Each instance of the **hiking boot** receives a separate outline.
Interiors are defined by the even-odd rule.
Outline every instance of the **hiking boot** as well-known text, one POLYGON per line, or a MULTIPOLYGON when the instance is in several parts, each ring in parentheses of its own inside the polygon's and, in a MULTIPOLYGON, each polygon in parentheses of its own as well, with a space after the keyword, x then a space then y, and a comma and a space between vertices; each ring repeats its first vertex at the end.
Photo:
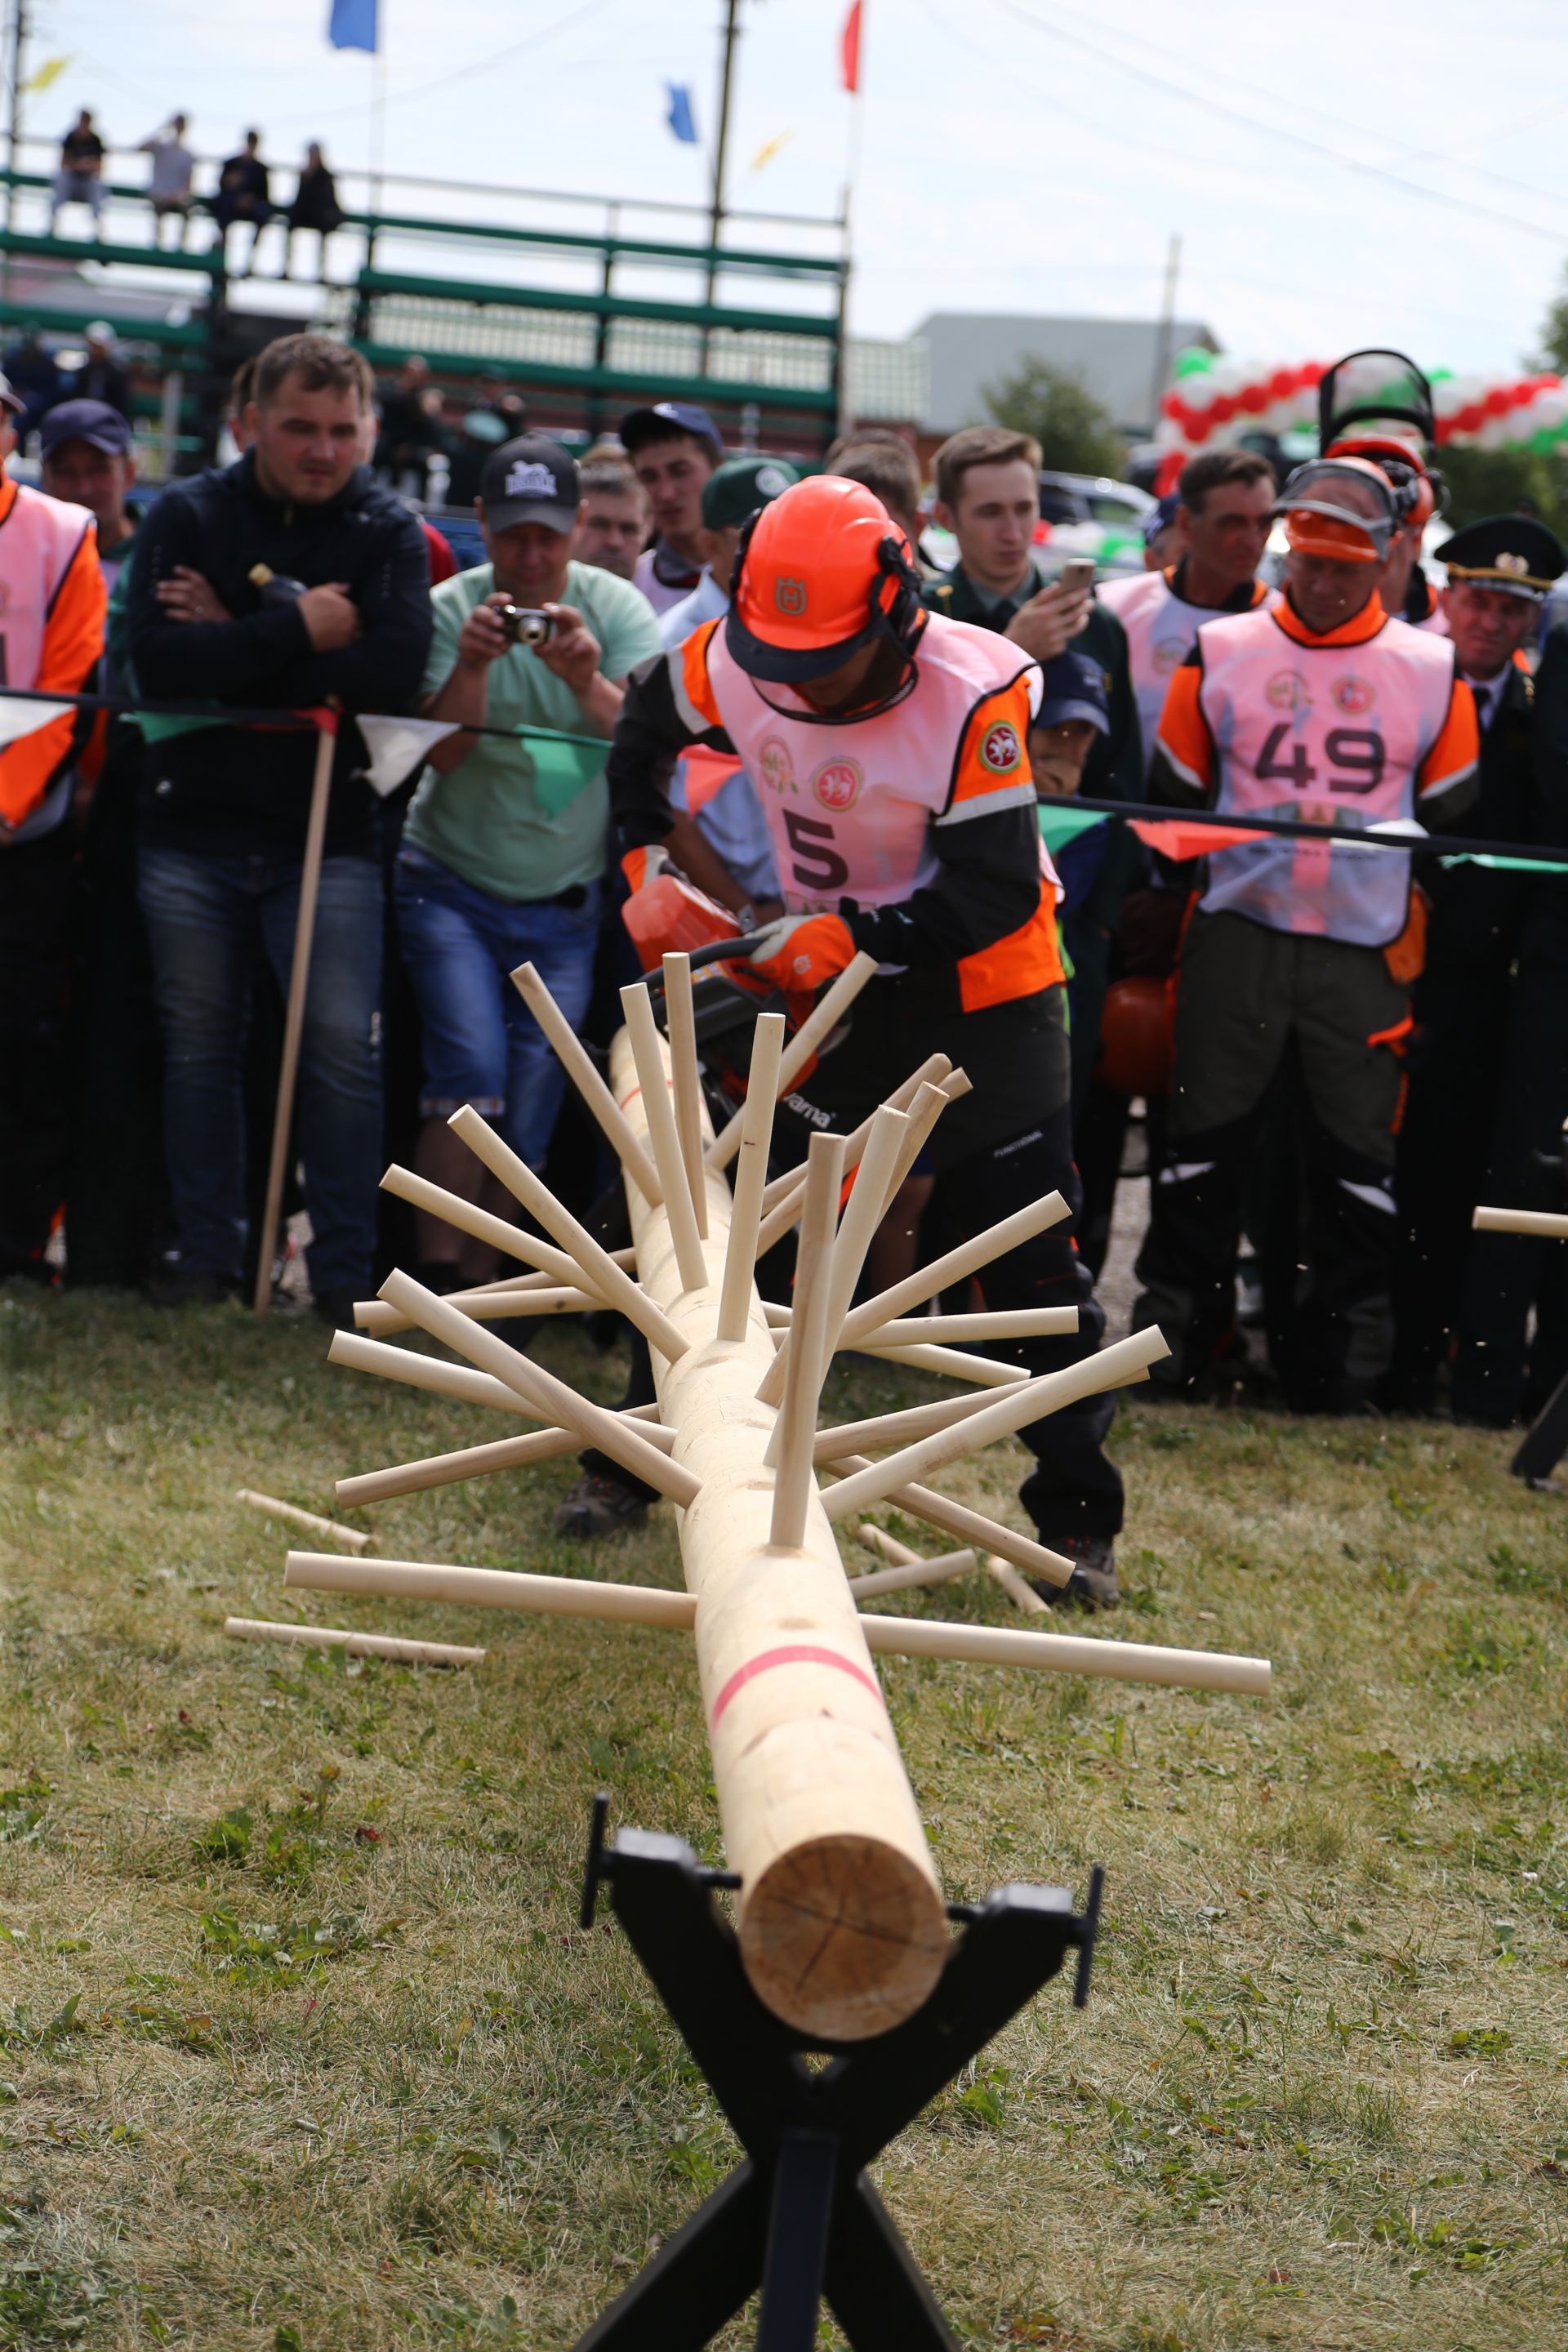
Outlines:
POLYGON ((181 1270, 177 1265, 163 1265, 153 1276, 148 1286, 148 1296, 153 1305, 164 1307, 220 1304, 243 1295, 240 1277, 211 1273, 181 1270))
POLYGON ((334 1328, 352 1333, 357 1329, 354 1312, 355 1305, 359 1299, 374 1295, 373 1286, 341 1285, 329 1286, 312 1295, 311 1305, 315 1317, 334 1328))
POLYGON ((1064 1588, 1030 1579, 1037 1594, 1048 1604, 1085 1607, 1096 1611, 1108 1611, 1120 1605, 1121 1594, 1114 1564, 1114 1538, 1102 1536, 1075 1535, 1059 1538, 1041 1538, 1042 1543, 1075 1562, 1070 1580, 1064 1588))
POLYGON ((647 1502, 644 1493, 625 1479, 590 1471, 582 1475, 554 1511, 552 1524, 557 1533, 574 1540, 584 1541, 616 1534, 642 1525, 647 1517, 647 1502))

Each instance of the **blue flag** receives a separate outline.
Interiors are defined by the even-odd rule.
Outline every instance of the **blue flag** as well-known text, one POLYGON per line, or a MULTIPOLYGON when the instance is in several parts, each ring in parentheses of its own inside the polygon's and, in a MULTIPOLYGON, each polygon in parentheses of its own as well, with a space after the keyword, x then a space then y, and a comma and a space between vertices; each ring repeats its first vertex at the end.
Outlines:
MULTIPOLYGON (((667 121, 676 139, 683 143, 699 144, 699 138, 693 117, 689 86, 667 82, 668 106, 667 121)), ((336 5, 343 5, 346 0, 336 0, 336 5)))
POLYGON ((339 49, 357 49, 374 53, 378 47, 378 0, 331 0, 328 36, 331 45, 339 49))

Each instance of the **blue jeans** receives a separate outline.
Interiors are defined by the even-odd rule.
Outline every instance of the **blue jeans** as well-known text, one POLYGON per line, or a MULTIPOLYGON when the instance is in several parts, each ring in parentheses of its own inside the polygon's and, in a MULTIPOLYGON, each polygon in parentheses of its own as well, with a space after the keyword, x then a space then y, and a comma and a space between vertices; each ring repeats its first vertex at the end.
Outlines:
MULTIPOLYGON (((292 955, 300 876, 300 861, 242 856, 200 856, 146 847, 140 857, 139 897, 147 929, 165 1063, 163 1096, 165 1142, 181 1272, 241 1279, 247 1235, 242 1074, 255 953, 258 942, 285 991, 292 955)), ((360 857, 329 857, 323 861, 300 1049, 299 1132, 313 1239, 307 1259, 315 1292, 347 1286, 367 1293, 373 1277, 378 1185, 383 1165, 380 992, 383 950, 383 881, 379 865, 360 857)))
POLYGON ((426 1072, 419 1109, 424 1118, 447 1117, 467 1103, 490 1121, 521 1160, 537 1171, 544 1161, 564 1094, 565 1072, 508 976, 517 965, 531 961, 573 1026, 579 1029, 591 1002, 599 919, 600 885, 584 886, 581 904, 502 900, 468 883, 424 851, 406 844, 398 855, 395 895, 402 950, 421 1016, 426 1072))

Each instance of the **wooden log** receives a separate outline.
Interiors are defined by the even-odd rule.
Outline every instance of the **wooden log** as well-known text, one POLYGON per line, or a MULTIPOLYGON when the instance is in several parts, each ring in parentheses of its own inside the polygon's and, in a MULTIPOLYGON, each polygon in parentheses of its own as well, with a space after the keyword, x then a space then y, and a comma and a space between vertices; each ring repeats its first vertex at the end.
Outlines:
POLYGON ((331 1536, 357 1552, 363 1549, 374 1539, 368 1531, 345 1526, 261 1492, 243 1487, 236 1490, 237 1499, 259 1511, 320 1534, 331 1536))
POLYGON ((342 1649, 350 1656, 375 1656, 403 1663, 463 1666, 482 1663, 488 1654, 483 1647, 469 1647, 298 1623, 252 1620, 232 1616, 226 1619, 224 1632, 228 1638, 324 1649, 342 1649))
MULTIPOLYGON (((696 1601, 696 1652, 727 1856, 741 1879, 737 1924, 742 1964, 763 2000, 804 2032, 848 2042, 886 2029, 920 2007, 942 1969, 949 1942, 942 1895, 864 1637, 820 1496, 808 1492, 801 1548, 783 1553, 771 1545, 773 1484, 763 1461, 774 1417, 753 1395, 773 1348, 753 1285, 743 1340, 714 1343, 712 1292, 679 1295, 679 1271, 655 1213, 628 1191, 633 1233, 646 1284, 699 1343, 676 1363, 654 1362, 663 1423, 678 1432, 674 1459, 701 1475, 701 1492, 680 1523, 684 1574, 696 1601)), ((612 1082, 619 1097, 631 1094, 630 1041, 621 1038, 612 1051, 612 1082)), ((710 1193, 710 1249, 728 1228, 727 1188, 716 1182, 710 1193)))
POLYGON ((753 1288, 753 1274, 777 1091, 777 1070, 784 1048, 785 1024, 783 1014, 763 1014, 754 1025, 748 1092, 742 1118, 742 1133, 734 1180, 732 1208, 726 1247, 717 1331, 719 1340, 736 1343, 744 1338, 753 1288))
POLYGON ((1157 1328, 1149 1328, 1064 1370, 1023 1383, 978 1412, 921 1439, 836 1486, 826 1501, 830 1517, 862 1510, 911 1479, 922 1479, 936 1469, 1072 1402, 1130 1381, 1146 1378, 1149 1365, 1171 1352, 1157 1328))
MULTIPOLYGON (((1260 1696, 1269 1694, 1272 1670, 1265 1658, 1149 1645, 1100 1637, 1075 1636, 872 1614, 855 1618, 856 1637, 876 1654, 949 1659, 1260 1696)), ((353 1559, 344 1555, 290 1552, 284 1580, 290 1589, 372 1593, 648 1625, 679 1633, 701 1628, 700 1596, 650 1588, 437 1564, 353 1559)), ((851 1923, 828 1912, 834 1928, 822 1955, 826 1962, 851 1923)), ((836 1582, 847 1608, 850 1585, 840 1569, 836 1582)), ((824 1919, 819 1914, 817 1942, 822 1946, 824 1919)))
POLYGON ((666 1022, 673 1088, 676 1129, 700 1238, 707 1235, 706 1186, 702 1166, 702 1094, 697 1046, 689 955, 683 951, 666 951, 660 960, 665 987, 666 1022))
POLYGON ((687 1342, 672 1323, 540 1179, 470 1106, 464 1106, 447 1121, 449 1127, 556 1241, 578 1271, 579 1279, 640 1329, 652 1346, 665 1353, 680 1352, 687 1342))
POLYGON ((664 1193, 664 1207, 684 1290, 699 1289, 706 1284, 709 1276, 691 1191, 681 1154, 664 1055, 647 986, 637 983, 619 991, 653 1155, 664 1193))
MULTIPOLYGON (((818 1045, 825 1039, 878 970, 877 959, 858 952, 849 965, 828 987, 783 1054, 776 1087, 781 1096, 814 1056, 818 1045)), ((743 1113, 737 1112, 708 1150, 708 1166, 718 1171, 726 1167, 739 1147, 743 1113)))
POLYGON ((460 1314, 405 1273, 396 1270, 386 1278, 382 1293, 432 1334, 538 1408, 541 1420, 575 1428, 585 1445, 596 1446, 637 1477, 684 1507, 696 1499, 700 1482, 680 1465, 662 1454, 616 1414, 586 1400, 546 1370, 460 1314))
MULTIPOLYGON (((512 1471, 577 1450, 583 1443, 576 1431, 554 1428, 457 1450, 336 1481, 335 1496, 344 1507, 356 1507, 486 1475, 512 1471)), ((673 1444, 673 1435, 648 1417, 658 1415, 658 1405, 631 1408, 621 1417, 637 1423, 648 1442, 668 1452, 673 1444)))
POLYGON ((584 1104, 620 1161, 648 1202, 658 1204, 663 1196, 656 1171, 643 1139, 634 1130, 571 1023, 567 1020, 535 967, 527 961, 511 971, 510 979, 558 1056, 584 1104))
POLYGON ((1507 1207, 1478 1206, 1473 1213, 1472 1226, 1477 1231, 1510 1233, 1557 1239, 1568 1239, 1568 1214, 1507 1207))
MULTIPOLYGON (((796 1282, 802 1309, 790 1332, 794 1344, 778 1420, 763 1461, 777 1448, 769 1543, 773 1549, 797 1550, 804 1543, 809 1502, 816 1492, 812 1452, 822 1379, 828 1354, 832 1265, 844 1159, 843 1138, 816 1134, 809 1143, 807 1183, 796 1282)), ((775 1356, 757 1391, 760 1401, 767 1381, 779 1360, 775 1356)))

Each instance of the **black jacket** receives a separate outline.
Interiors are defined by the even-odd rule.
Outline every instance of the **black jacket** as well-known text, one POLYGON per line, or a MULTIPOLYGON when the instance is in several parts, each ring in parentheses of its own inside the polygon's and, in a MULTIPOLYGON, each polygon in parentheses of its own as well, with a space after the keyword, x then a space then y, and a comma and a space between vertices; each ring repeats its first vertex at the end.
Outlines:
MULTIPOLYGON (((149 700, 216 700, 247 708, 307 708, 335 699, 346 712, 407 713, 419 693, 433 630, 427 550, 419 520, 361 467, 339 496, 321 506, 282 505, 259 491, 248 453, 234 465, 173 485, 137 530, 127 591, 127 646, 137 690, 149 700), (296 606, 265 606, 247 575, 258 563, 308 586, 343 582, 359 610, 365 635, 347 649, 317 654, 296 606), (168 618, 153 591, 182 564, 201 572, 234 618, 223 623, 178 622, 168 618)), ((214 728, 168 738, 149 746, 141 836, 150 844, 226 853, 297 856, 302 847, 313 761, 313 736, 214 728)), ((361 774, 366 752, 353 724, 340 728, 327 839, 328 854, 368 851, 374 844, 374 798, 361 774)))

